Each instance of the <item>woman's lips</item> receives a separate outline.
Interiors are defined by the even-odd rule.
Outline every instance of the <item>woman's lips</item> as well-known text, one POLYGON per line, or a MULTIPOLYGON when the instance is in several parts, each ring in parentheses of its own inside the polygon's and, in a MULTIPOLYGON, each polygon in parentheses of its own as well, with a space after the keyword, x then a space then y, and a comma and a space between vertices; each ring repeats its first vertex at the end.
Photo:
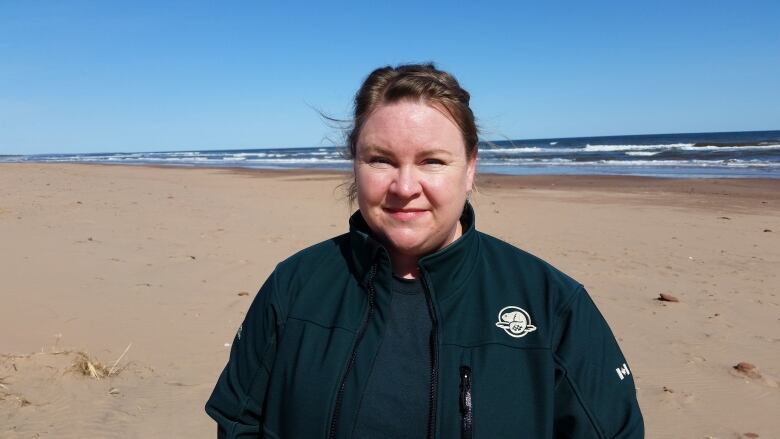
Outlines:
POLYGON ((428 211, 424 209, 402 208, 403 209, 390 208, 383 208, 384 211, 391 217, 397 220, 402 221, 408 221, 416 219, 424 215, 428 211))

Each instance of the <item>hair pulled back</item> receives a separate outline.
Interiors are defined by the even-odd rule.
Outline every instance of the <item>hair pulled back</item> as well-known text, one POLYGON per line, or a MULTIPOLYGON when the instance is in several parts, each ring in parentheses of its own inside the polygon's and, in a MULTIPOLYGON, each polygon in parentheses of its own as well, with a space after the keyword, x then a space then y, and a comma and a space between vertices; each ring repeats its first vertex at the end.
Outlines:
POLYGON ((425 64, 408 64, 395 67, 388 66, 375 69, 363 83, 355 96, 354 105, 353 125, 347 136, 350 158, 354 159, 357 151, 357 142, 363 125, 376 108, 384 104, 390 104, 404 100, 421 100, 431 105, 439 106, 445 110, 459 128, 462 134, 468 158, 472 158, 477 151, 478 131, 473 114, 469 106, 470 94, 462 88, 454 76, 447 72, 437 69, 433 63, 425 64))
MULTIPOLYGON (((379 68, 370 73, 357 92, 354 101, 354 112, 351 129, 347 131, 348 158, 354 161, 357 155, 357 142, 365 122, 378 107, 385 104, 390 104, 405 100, 420 101, 444 110, 460 129, 464 141, 466 156, 470 159, 476 157, 478 141, 478 130, 473 113, 469 106, 470 95, 450 73, 437 69, 433 63, 424 64, 407 64, 394 67, 388 66, 379 68)), ((349 188, 349 201, 354 201, 356 194, 356 186, 354 180, 349 188)))

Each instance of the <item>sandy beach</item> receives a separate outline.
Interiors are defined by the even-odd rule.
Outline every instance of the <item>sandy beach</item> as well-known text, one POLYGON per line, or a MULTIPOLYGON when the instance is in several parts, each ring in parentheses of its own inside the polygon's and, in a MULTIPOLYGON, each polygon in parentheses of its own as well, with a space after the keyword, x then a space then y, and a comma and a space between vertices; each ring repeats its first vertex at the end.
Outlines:
MULTIPOLYGON (((307 246, 346 231, 350 209, 339 186, 347 175, 320 171, 266 171, 61 164, 0 164, 0 299, 0 438, 56 437, 215 437, 216 426, 202 409, 227 358, 231 340, 259 286, 279 261, 307 246)), ((584 284, 610 324, 632 368, 649 438, 780 438, 780 180, 690 180, 625 177, 517 177, 480 175, 475 202, 477 228, 542 257, 584 284), (656 300, 661 293, 675 297, 677 302, 656 300), (734 369, 739 362, 751 363, 755 368, 734 369)))

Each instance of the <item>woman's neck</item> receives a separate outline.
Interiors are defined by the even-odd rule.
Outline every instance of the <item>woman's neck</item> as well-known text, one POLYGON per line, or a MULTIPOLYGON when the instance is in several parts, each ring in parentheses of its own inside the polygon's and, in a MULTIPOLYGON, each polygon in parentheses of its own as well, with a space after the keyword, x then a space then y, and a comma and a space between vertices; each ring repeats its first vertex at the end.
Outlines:
POLYGON ((417 263, 419 258, 402 255, 396 255, 391 257, 393 274, 405 279, 417 279, 420 273, 418 264, 417 263))
MULTIPOLYGON (((418 262, 420 257, 415 255, 400 254, 394 251, 390 251, 393 272, 396 276, 407 279, 415 279, 419 278, 420 272, 418 262)), ((463 228, 459 221, 454 228, 451 238, 447 239, 440 249, 449 245, 462 236, 463 228)))

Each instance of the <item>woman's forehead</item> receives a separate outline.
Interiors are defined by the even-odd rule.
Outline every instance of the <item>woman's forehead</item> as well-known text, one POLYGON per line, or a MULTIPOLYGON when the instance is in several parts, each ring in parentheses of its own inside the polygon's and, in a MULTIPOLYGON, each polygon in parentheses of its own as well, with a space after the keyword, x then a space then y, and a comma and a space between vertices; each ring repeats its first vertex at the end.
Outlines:
POLYGON ((465 151, 460 130, 451 118, 447 117, 443 110, 423 102, 407 101, 402 101, 390 104, 384 104, 375 109, 365 122, 361 130, 358 140, 358 146, 396 150, 411 147, 420 147, 450 150, 453 146, 461 148, 465 151))

